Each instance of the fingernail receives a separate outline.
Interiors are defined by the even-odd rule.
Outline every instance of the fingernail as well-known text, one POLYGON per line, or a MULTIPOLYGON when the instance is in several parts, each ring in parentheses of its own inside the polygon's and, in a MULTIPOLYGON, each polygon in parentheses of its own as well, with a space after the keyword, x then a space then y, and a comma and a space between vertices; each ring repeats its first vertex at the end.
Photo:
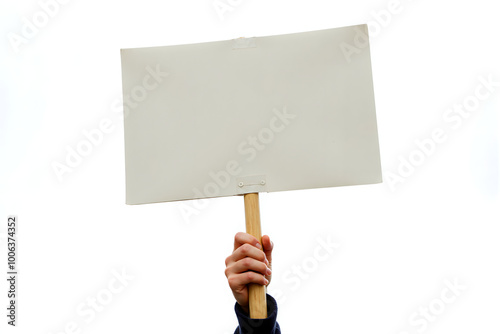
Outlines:
POLYGON ((266 278, 265 280, 265 283, 266 285, 270 283, 269 282, 266 278))
POLYGON ((271 275, 272 272, 271 269, 267 268, 266 273, 266 275, 269 275, 267 276, 271 275))
POLYGON ((262 247, 259 242, 258 244, 257 242, 256 246, 258 249, 262 249, 262 247))
POLYGON ((269 262, 266 257, 265 261, 266 265, 269 265, 269 262))

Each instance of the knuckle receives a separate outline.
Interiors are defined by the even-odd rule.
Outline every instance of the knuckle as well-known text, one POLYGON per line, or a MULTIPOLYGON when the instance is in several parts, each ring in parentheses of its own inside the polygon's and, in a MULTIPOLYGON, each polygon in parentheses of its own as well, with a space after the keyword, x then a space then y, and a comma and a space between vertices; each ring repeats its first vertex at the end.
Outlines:
POLYGON ((228 278, 228 282, 230 287, 234 287, 236 285, 235 280, 236 279, 232 276, 229 276, 228 278))
POLYGON ((241 246, 241 250, 242 254, 247 255, 249 253, 250 249, 250 245, 246 244, 245 244, 241 246))
POLYGON ((251 264, 251 259, 247 257, 248 258, 245 258, 241 260, 243 265, 245 268, 249 268, 251 264))

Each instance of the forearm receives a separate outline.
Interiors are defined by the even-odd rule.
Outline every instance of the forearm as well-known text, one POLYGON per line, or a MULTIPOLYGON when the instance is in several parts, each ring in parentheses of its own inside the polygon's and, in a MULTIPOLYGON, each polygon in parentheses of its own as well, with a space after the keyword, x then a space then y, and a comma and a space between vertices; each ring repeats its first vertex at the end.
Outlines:
POLYGON ((279 334, 281 333, 279 325, 277 322, 277 303, 273 297, 266 293, 267 305, 268 317, 265 319, 250 319, 248 312, 243 309, 237 302, 235 305, 235 310, 238 320, 239 325, 235 331, 235 334, 279 334))

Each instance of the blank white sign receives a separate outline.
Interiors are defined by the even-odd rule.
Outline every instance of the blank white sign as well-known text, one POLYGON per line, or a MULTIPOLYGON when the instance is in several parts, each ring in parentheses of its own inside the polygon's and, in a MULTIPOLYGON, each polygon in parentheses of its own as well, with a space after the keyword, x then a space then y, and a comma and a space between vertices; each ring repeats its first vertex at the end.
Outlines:
POLYGON ((127 49, 121 49, 124 106, 126 186, 126 204, 138 204, 234 195, 253 192, 268 192, 377 183, 382 182, 369 46, 366 25, 355 26, 300 33, 184 45, 127 49))

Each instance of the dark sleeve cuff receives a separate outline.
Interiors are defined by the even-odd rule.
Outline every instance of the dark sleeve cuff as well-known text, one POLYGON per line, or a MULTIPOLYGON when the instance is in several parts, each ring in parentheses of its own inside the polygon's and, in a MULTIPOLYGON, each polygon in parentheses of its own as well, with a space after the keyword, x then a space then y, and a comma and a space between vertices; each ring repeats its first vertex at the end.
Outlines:
POLYGON ((277 315, 277 305, 276 301, 273 297, 266 293, 267 305, 267 311, 268 317, 265 319, 250 319, 248 314, 246 314, 238 303, 235 303, 235 310, 237 317, 239 325, 236 329, 235 334, 281 334, 279 325, 276 321, 277 315))

